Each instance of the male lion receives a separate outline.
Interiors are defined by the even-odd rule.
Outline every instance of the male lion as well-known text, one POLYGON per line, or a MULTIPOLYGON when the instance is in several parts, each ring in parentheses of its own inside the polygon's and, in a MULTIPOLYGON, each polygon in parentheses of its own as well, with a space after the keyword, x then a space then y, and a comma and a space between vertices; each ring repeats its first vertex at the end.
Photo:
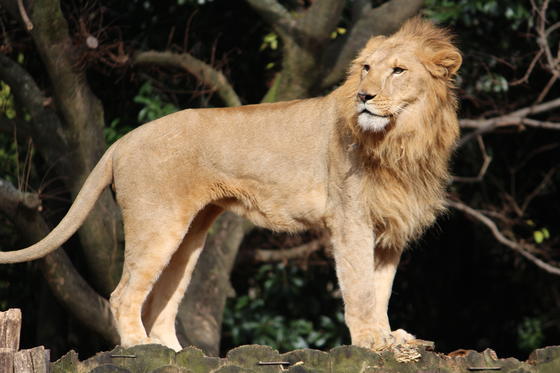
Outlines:
POLYGON ((55 229, 37 244, 23 250, 0 253, 0 262, 22 262, 42 257, 64 243, 81 225, 103 189, 113 183, 124 220, 126 251, 122 279, 112 294, 110 303, 123 346, 157 342, 179 350, 174 323, 178 307, 204 243, 207 230, 221 211, 230 210, 244 216, 257 225, 280 231, 297 231, 314 227, 325 228, 331 237, 338 278, 345 305, 345 318, 354 345, 377 349, 408 342, 415 337, 402 330, 390 331, 387 310, 392 284, 401 253, 407 243, 431 224, 444 205, 444 191, 448 178, 448 161, 458 134, 453 78, 461 63, 461 56, 447 32, 418 17, 409 21, 393 36, 372 38, 353 63, 346 83, 325 97, 231 108, 186 110, 172 114, 135 129, 110 147, 93 170, 67 214, 55 229))

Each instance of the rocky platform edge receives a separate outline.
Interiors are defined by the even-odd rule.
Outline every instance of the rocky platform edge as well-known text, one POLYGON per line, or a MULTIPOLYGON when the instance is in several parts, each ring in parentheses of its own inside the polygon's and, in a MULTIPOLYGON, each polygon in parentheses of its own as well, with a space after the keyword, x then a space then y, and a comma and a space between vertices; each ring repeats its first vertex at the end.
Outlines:
POLYGON ((116 347, 113 351, 100 353, 86 360, 79 362, 77 352, 71 351, 59 360, 51 364, 51 373, 218 373, 270 373, 275 372, 298 373, 394 373, 419 373, 495 372, 504 373, 560 373, 560 346, 554 346, 536 350, 532 353, 527 361, 520 361, 514 358, 499 359, 493 350, 488 349, 482 352, 463 350, 447 355, 419 348, 417 355, 408 351, 388 351, 377 353, 370 350, 353 346, 339 346, 327 352, 309 349, 297 350, 282 354, 268 346, 252 345, 242 346, 229 351, 225 358, 208 357, 200 350, 194 347, 189 347, 177 353, 161 345, 144 345, 127 348, 116 347))

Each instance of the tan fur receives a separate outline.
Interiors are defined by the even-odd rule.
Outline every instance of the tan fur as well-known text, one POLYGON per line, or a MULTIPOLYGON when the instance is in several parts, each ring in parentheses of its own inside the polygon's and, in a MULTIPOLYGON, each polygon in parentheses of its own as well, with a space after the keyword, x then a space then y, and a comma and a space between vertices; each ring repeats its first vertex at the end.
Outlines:
POLYGON ((408 22, 394 36, 373 38, 353 63, 346 83, 326 97, 234 108, 187 110, 170 115, 134 130, 111 147, 92 173, 64 220, 42 241, 28 249, 0 254, 0 262, 26 261, 42 256, 64 242, 82 223, 101 190, 112 181, 123 213, 126 247, 123 277, 111 297, 111 305, 123 346, 157 341, 179 350, 174 324, 177 309, 205 240, 207 230, 216 217, 225 209, 241 214, 258 225, 280 231, 297 231, 310 228, 326 228, 331 235, 337 273, 345 305, 345 317, 354 344, 375 349, 409 341, 413 336, 401 330, 391 332, 387 310, 393 280, 403 247, 431 224, 442 209, 444 189, 448 179, 447 165, 458 131, 452 79, 462 59, 445 31, 417 18, 408 22), (368 99, 358 99, 357 93, 368 99))

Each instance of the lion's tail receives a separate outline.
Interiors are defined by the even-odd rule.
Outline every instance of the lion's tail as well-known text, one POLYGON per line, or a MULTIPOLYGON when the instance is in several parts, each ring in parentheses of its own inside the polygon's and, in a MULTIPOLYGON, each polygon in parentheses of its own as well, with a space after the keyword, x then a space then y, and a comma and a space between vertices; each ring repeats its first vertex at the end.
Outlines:
POLYGON ((101 192, 111 183, 113 178, 112 155, 116 144, 113 144, 105 153, 89 175, 68 212, 56 227, 44 238, 36 244, 20 250, 4 252, 0 252, 0 263, 18 263, 38 259, 52 252, 70 238, 80 227, 93 207, 101 192))

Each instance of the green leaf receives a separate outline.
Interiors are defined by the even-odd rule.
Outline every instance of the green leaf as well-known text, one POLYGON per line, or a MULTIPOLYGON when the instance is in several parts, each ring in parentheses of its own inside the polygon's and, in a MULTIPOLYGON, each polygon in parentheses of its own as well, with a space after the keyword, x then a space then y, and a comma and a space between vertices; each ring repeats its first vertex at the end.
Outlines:
POLYGON ((12 107, 10 107, 5 110, 5 114, 8 119, 14 119, 16 116, 16 112, 14 108, 12 107))
POLYGON ((533 234, 534 241, 538 244, 541 244, 543 242, 544 238, 544 233, 543 235, 542 231, 534 231, 533 234))
POLYGON ((276 50, 278 46, 278 36, 274 33, 269 33, 263 37, 263 41, 260 47, 261 51, 265 49, 269 48, 273 50, 276 50))

